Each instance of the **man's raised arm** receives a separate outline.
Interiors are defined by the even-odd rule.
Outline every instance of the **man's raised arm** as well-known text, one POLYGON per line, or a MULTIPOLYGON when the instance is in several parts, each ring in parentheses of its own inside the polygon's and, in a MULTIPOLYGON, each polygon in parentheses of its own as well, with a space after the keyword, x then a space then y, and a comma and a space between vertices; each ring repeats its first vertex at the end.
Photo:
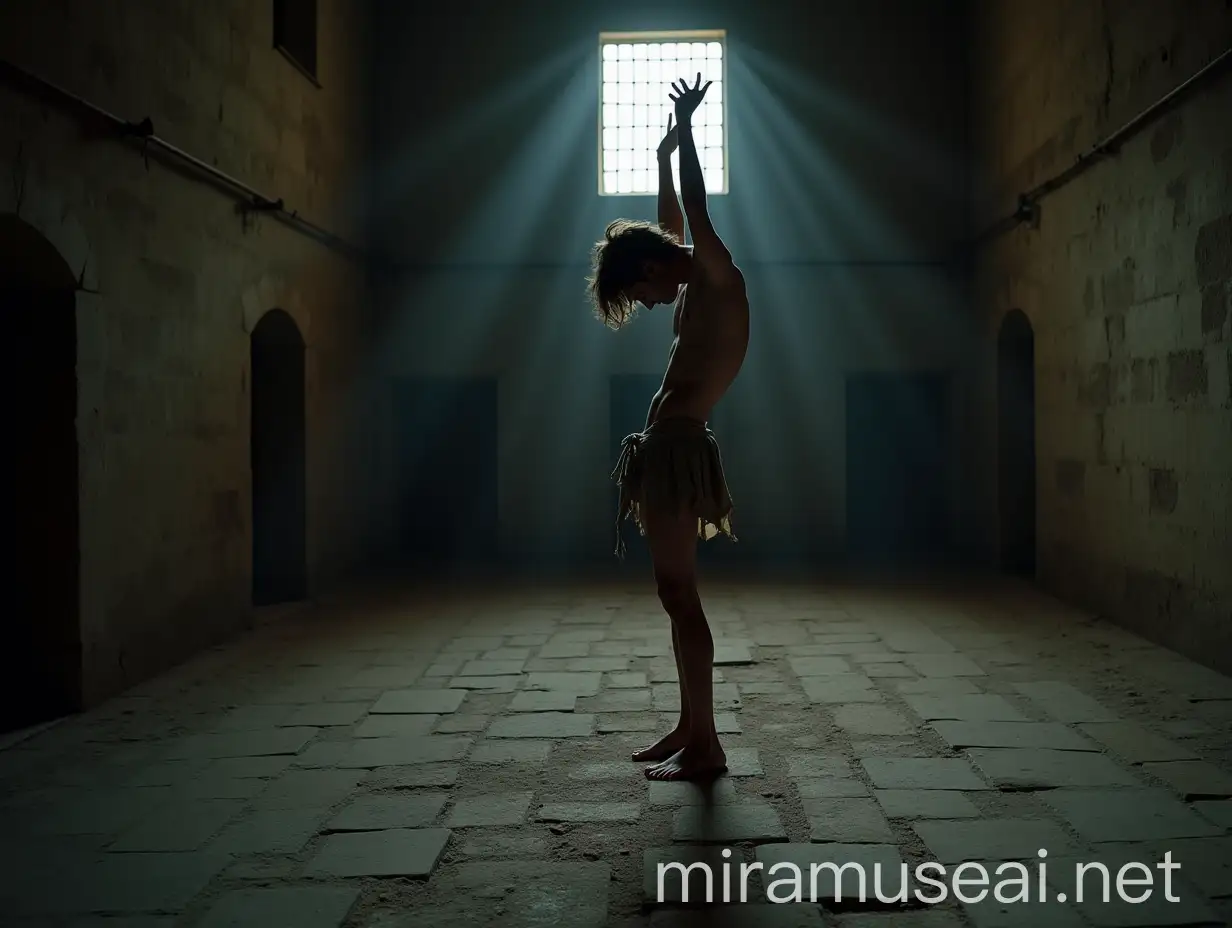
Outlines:
POLYGON ((678 133, 672 122, 672 118, 669 114, 666 133, 657 150, 659 182, 658 195, 658 222, 662 228, 674 234, 682 245, 685 240, 685 222, 678 199, 671 167, 671 156, 678 144, 678 133))
POLYGON ((692 130, 691 117, 701 102, 710 83, 702 87, 699 72, 696 86, 691 88, 684 79, 672 84, 674 94, 670 97, 675 105, 680 153, 681 198, 693 243, 695 259, 709 272, 722 274, 733 268, 732 256, 713 227, 708 211, 706 186, 692 130))

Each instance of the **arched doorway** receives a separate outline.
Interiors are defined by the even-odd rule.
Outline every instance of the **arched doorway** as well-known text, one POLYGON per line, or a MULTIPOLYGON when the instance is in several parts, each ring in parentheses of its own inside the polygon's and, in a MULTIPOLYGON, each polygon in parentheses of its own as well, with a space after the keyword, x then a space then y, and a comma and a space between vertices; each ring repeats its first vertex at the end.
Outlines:
POLYGON ((10 451, 6 455, 13 512, 7 569, 9 606, 0 622, 0 732, 10 732, 65 715, 81 709, 80 561, 77 414, 76 282, 70 268, 52 244, 16 215, 0 215, 0 305, 11 340, 5 367, 9 378, 10 451))
POLYGON ((1003 320, 998 337, 998 453, 999 509, 1001 566, 1008 573, 1034 579, 1036 567, 1036 481, 1034 336, 1029 318, 1021 310, 1012 310, 1003 320))
POLYGON ((250 429, 253 517, 253 603, 258 606, 300 600, 307 594, 305 356, 305 344, 296 323, 288 313, 275 308, 262 317, 251 334, 252 403, 250 429))

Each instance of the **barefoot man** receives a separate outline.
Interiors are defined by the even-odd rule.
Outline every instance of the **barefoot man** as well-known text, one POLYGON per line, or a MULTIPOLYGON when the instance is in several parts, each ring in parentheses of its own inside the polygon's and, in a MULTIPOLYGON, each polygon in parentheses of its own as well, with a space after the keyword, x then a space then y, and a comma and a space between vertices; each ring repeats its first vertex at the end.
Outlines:
POLYGON ((664 379, 650 406, 645 431, 626 437, 615 475, 620 487, 617 554, 624 553, 619 538, 620 520, 632 516, 650 549, 658 595, 671 621, 682 711, 676 727, 656 744, 632 755, 635 761, 650 762, 645 775, 654 780, 693 780, 713 778, 727 770, 714 719, 712 681, 714 642, 697 592, 696 543, 722 533, 735 540, 731 527, 732 508, 717 442, 707 425, 710 414, 742 369, 749 338, 749 308, 743 276, 710 221, 704 179, 692 133, 691 118, 706 93, 699 74, 693 88, 683 80, 672 84, 676 126, 671 123, 659 148, 659 225, 620 219, 607 227, 604 240, 595 246, 591 293, 600 318, 611 328, 621 328, 632 316, 637 306, 674 305, 673 338, 664 379), (673 184, 670 157, 679 145, 682 213, 673 184), (686 217, 693 245, 683 245, 686 217))

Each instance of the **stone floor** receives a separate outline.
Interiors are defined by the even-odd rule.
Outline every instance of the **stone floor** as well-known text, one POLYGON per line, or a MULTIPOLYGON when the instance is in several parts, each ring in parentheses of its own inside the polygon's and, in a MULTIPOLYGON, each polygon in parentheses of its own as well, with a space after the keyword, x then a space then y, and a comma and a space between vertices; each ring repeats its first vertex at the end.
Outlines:
MULTIPOLYGON (((732 770, 708 792, 682 784, 648 784, 628 754, 670 724, 679 701, 668 626, 647 586, 541 584, 358 596, 302 608, 90 712, 0 750, 0 920, 4 925, 133 928, 398 928, 414 926, 822 926, 1082 926, 1225 925, 1232 919, 1232 681, 1023 587, 937 580, 930 584, 712 583, 703 590, 717 640, 716 699, 732 770), (952 894, 954 866, 984 861, 996 882, 1028 873, 1032 902, 963 904, 952 894), (728 873, 732 906, 680 907, 680 871, 669 871, 660 904, 656 862, 712 862, 717 902, 728 873), (1086 873, 1087 901, 1074 903, 1075 862, 1102 862, 1113 876, 1130 860, 1152 869, 1127 871, 1126 894, 1144 893, 1144 871, 1155 874, 1148 902, 1103 901, 1099 871, 1086 873), (868 894, 860 900, 857 871, 820 868, 814 894, 810 866, 827 862, 866 866, 868 894), (938 863, 924 874, 951 887, 942 903, 935 885, 914 879, 917 864, 938 863), (907 903, 893 901, 902 881, 901 863, 910 866, 907 903), (1157 866, 1167 851, 1182 867, 1168 873, 1157 866), (790 902, 797 871, 804 902, 790 902)), ((969 867, 960 888, 970 900, 982 890, 969 867)), ((693 903, 706 891, 700 867, 689 877, 693 903)))

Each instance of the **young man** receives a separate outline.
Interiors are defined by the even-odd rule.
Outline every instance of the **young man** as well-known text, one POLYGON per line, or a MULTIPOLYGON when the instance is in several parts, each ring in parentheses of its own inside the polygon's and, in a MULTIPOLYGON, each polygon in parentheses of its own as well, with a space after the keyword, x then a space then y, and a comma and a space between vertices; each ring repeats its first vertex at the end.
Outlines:
POLYGON ((621 220, 608 225, 604 241, 595 246, 591 294, 601 320, 616 329, 630 320, 637 306, 674 305, 673 339, 663 384, 651 403, 645 431, 626 437, 616 472, 621 498, 618 520, 631 515, 648 542, 660 599, 670 618, 681 693, 681 713, 677 726, 656 744, 632 755, 635 761, 652 762, 645 775, 656 780, 691 780, 716 777, 726 771, 726 759, 715 728, 712 689, 713 640, 696 588, 696 550, 698 541, 723 533, 733 539, 730 517, 732 508, 717 442, 707 425, 708 417, 741 370, 749 340, 749 308, 743 276, 711 224, 703 175, 692 134, 691 117, 706 93, 699 74, 695 87, 673 83, 676 128, 671 123, 659 150, 659 224, 621 220), (670 156, 679 144, 683 217, 673 185, 670 156), (692 235, 692 247, 683 245, 685 217, 692 235))

